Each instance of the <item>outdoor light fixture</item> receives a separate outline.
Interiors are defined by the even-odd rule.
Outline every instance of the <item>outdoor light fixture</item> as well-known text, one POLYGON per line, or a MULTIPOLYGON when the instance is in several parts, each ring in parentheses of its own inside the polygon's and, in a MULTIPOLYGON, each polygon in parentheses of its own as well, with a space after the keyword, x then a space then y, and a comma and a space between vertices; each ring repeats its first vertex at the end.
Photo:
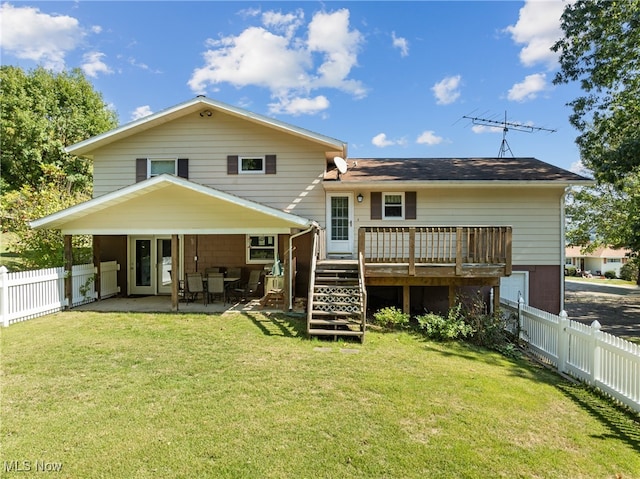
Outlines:
POLYGON ((357 196, 357 199, 358 203, 362 203, 364 199, 363 195, 360 192, 357 196))

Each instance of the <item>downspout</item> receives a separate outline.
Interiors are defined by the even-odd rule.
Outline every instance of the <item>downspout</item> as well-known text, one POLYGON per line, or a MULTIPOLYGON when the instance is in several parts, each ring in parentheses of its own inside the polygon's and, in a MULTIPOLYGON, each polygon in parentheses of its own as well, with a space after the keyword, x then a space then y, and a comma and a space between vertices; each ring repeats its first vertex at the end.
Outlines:
POLYGON ((566 217, 565 213, 566 201, 566 197, 572 186, 567 186, 561 198, 561 217, 560 219, 561 223, 560 227, 561 235, 561 261, 560 270, 561 277, 560 300, 560 311, 565 311, 565 282, 564 273, 566 262, 566 217))
POLYGON ((292 284, 293 280, 293 273, 291 265, 292 264, 293 242, 294 239, 310 232, 314 229, 319 226, 316 222, 312 222, 311 226, 307 229, 289 237, 288 262, 289 266, 288 271, 288 277, 289 305, 289 311, 293 311, 293 298, 291 293, 293 290, 292 284))

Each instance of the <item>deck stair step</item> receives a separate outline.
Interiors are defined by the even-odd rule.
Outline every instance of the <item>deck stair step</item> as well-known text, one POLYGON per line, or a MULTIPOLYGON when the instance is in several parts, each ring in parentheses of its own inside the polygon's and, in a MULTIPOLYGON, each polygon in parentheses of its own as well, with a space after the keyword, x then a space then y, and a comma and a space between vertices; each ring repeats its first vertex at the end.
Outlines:
POLYGON ((314 274, 314 285, 310 293, 307 331, 310 336, 329 336, 340 337, 349 336, 358 337, 362 342, 364 335, 363 308, 363 299, 361 293, 358 265, 356 261, 334 260, 325 260, 317 263, 314 274))

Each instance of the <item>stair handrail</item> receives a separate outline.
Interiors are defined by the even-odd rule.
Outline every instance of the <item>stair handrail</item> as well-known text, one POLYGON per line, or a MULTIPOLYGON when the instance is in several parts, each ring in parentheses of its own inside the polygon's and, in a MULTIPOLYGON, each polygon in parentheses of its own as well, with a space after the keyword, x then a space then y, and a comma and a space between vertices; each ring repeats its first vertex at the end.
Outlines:
POLYGON ((360 251, 358 255, 358 273, 359 285, 361 300, 361 329, 363 334, 362 341, 364 340, 364 335, 366 327, 366 317, 367 299, 367 295, 365 283, 365 267, 364 252, 360 251))
POLYGON ((309 284, 307 306, 307 335, 311 334, 310 333, 312 316, 313 305, 313 301, 315 285, 315 277, 317 264, 318 242, 319 229, 316 229, 314 232, 312 244, 311 265, 309 279, 309 284))

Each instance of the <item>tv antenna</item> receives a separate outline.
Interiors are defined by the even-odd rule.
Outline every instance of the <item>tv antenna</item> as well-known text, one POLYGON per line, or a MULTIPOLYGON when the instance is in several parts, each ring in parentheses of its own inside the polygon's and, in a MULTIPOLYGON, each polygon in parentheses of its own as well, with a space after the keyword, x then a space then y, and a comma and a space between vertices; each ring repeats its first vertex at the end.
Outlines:
POLYGON ((531 133, 535 131, 539 131, 556 132, 557 130, 534 126, 520 123, 508 122, 507 119, 507 114, 505 110, 504 121, 496 121, 498 120, 484 118, 467 116, 463 116, 463 118, 471 120, 474 125, 493 127, 502 127, 503 136, 498 155, 498 158, 504 158, 507 152, 511 153, 511 157, 515 157, 506 139, 506 136, 509 130, 521 131, 524 132, 531 133))

